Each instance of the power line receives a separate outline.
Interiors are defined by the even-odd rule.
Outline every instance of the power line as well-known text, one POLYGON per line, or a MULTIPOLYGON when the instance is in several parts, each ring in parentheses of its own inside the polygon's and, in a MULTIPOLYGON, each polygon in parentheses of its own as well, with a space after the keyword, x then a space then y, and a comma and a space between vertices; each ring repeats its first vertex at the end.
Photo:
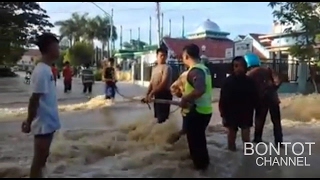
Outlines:
MULTIPOLYGON (((190 11, 201 10, 205 10, 216 9, 212 7, 193 8, 182 8, 174 7, 172 8, 166 9, 162 9, 163 14, 164 13, 169 12, 175 12, 190 11)), ((142 7, 140 8, 121 8, 113 9, 117 12, 135 11, 143 11, 148 10, 152 11, 152 8, 148 7, 142 7)), ((47 11, 47 13, 54 14, 70 14, 76 12, 84 13, 89 12, 84 10, 82 11, 47 11)), ((180 6, 186 3, 185 1, 185 3, 178 5, 180 6)))

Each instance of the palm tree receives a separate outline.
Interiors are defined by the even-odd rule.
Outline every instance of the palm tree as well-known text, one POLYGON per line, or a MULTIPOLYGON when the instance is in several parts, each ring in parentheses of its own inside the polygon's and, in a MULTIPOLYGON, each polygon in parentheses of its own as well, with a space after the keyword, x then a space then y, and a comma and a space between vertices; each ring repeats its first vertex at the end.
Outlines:
POLYGON ((60 30, 60 38, 67 38, 70 43, 70 47, 76 42, 82 39, 87 41, 93 44, 93 40, 95 39, 99 40, 102 44, 102 49, 105 49, 106 45, 108 48, 108 52, 110 52, 110 47, 109 40, 113 42, 118 39, 116 28, 116 26, 110 27, 110 17, 105 17, 97 16, 93 18, 88 18, 88 13, 83 14, 81 15, 77 13, 73 13, 70 19, 55 22, 55 25, 60 27, 59 32, 60 30), (112 29, 112 38, 110 38, 110 33, 112 29))
POLYGON ((108 48, 108 53, 110 53, 110 47, 109 40, 111 39, 111 42, 113 42, 118 39, 116 28, 114 25, 111 29, 110 23, 111 24, 110 18, 108 17, 106 17, 96 16, 94 19, 98 27, 96 33, 96 37, 102 44, 102 49, 105 49, 106 45, 108 48), (112 28, 112 39, 111 37, 110 39, 111 32, 110 34, 112 28))
POLYGON ((60 21, 55 22, 55 26, 60 26, 59 32, 60 30, 60 39, 64 38, 68 38, 68 39, 70 42, 70 46, 72 46, 74 42, 80 41, 80 38, 83 37, 86 31, 87 18, 88 14, 88 13, 83 14, 81 15, 77 13, 73 13, 70 18, 66 20, 60 21))

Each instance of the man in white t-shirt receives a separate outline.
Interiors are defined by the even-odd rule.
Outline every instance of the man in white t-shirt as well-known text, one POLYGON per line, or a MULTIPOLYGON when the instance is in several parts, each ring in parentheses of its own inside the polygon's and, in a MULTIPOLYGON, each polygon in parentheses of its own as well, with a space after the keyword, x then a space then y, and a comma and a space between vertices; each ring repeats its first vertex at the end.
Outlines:
POLYGON ((42 61, 37 64, 31 76, 31 92, 32 94, 29 101, 28 110, 28 117, 22 124, 22 132, 27 133, 33 132, 34 138, 34 156, 31 167, 30 174, 30 178, 40 178, 44 176, 43 171, 45 167, 47 159, 49 155, 50 146, 55 132, 61 128, 58 111, 58 107, 56 94, 55 79, 51 70, 51 65, 59 56, 59 40, 52 34, 46 33, 38 37, 37 45, 42 55, 42 61))

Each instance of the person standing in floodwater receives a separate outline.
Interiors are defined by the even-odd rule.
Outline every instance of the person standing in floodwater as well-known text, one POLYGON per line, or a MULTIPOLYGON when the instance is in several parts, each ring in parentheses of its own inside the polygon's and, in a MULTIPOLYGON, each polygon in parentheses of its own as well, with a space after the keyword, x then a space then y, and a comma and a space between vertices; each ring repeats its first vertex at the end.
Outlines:
POLYGON ((116 75, 114 65, 114 59, 112 58, 110 58, 105 62, 102 75, 102 79, 105 83, 105 99, 107 99, 114 100, 116 92, 116 75))
POLYGON ((250 142, 250 129, 253 124, 254 111, 258 102, 258 94, 256 86, 254 81, 246 75, 247 69, 247 64, 245 60, 242 56, 236 56, 232 61, 232 75, 228 76, 223 85, 220 92, 219 106, 220 114, 223 120, 223 124, 228 130, 228 148, 231 152, 236 150, 236 142, 237 132, 240 127, 241 130, 242 142, 250 142))
MULTIPOLYGON (((152 98, 159 99, 172 100, 172 96, 171 93, 170 88, 172 81, 172 70, 170 66, 166 64, 167 56, 167 50, 159 48, 156 52, 157 56, 157 64, 152 70, 152 74, 150 83, 146 96, 146 101, 148 101, 152 98)), ((162 123, 166 121, 169 117, 170 111, 170 104, 166 104, 154 103, 154 117, 156 118, 158 123, 162 123)))
POLYGON ((42 59, 36 66, 32 74, 31 83, 31 90, 32 94, 29 101, 27 119, 22 124, 22 133, 28 133, 32 132, 34 136, 34 156, 32 162, 30 173, 30 178, 42 178, 45 176, 44 171, 54 134, 61 127, 58 110, 58 104, 56 94, 56 89, 53 74, 51 70, 51 66, 54 61, 59 58, 59 40, 52 34, 46 33, 38 37, 37 45, 42 55, 42 59))
POLYGON ((85 67, 82 71, 82 77, 81 77, 83 85, 83 92, 84 94, 88 92, 90 95, 92 92, 92 88, 94 81, 94 73, 92 69, 90 67, 90 63, 86 63, 85 66, 85 67))
POLYGON ((195 169, 200 170, 206 170, 209 165, 209 156, 207 146, 206 136, 205 131, 210 121, 212 114, 212 80, 210 71, 204 64, 200 63, 200 51, 198 46, 194 44, 191 44, 184 47, 182 57, 183 55, 183 63, 189 67, 183 94, 181 98, 180 106, 184 109, 182 109, 183 120, 185 124, 185 129, 190 153, 195 169))
POLYGON ((63 69, 64 85, 64 93, 71 92, 72 88, 72 80, 73 72, 71 66, 70 68, 70 64, 67 60, 67 62, 65 62, 65 65, 63 69))
POLYGON ((275 144, 280 144, 283 140, 282 127, 281 123, 280 100, 277 91, 281 84, 280 80, 276 73, 269 68, 265 68, 261 66, 260 58, 256 55, 251 53, 244 56, 248 66, 249 70, 247 73, 247 76, 251 77, 256 83, 259 95, 259 102, 255 114, 255 127, 254 138, 253 142, 257 143, 262 142, 262 136, 268 110, 270 112, 271 120, 273 124, 274 136, 274 140, 275 144))

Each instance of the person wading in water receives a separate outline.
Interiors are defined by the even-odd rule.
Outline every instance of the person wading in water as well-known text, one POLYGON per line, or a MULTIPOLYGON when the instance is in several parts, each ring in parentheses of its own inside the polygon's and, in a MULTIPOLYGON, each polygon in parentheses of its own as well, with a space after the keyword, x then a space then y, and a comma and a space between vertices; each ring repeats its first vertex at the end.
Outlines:
POLYGON ((109 99, 113 101, 115 97, 116 91, 116 79, 115 68, 113 67, 114 63, 114 59, 112 58, 110 58, 105 62, 102 75, 102 79, 105 83, 105 99, 109 99))
POLYGON ((274 136, 275 145, 276 144, 283 142, 283 138, 281 121, 280 102, 277 91, 281 84, 280 80, 276 73, 269 68, 265 68, 261 66, 260 58, 256 55, 251 53, 244 56, 247 63, 249 69, 246 75, 253 79, 256 83, 259 94, 259 102, 255 114, 255 129, 253 142, 257 143, 262 142, 262 136, 268 110, 270 112, 271 120, 273 124, 274 136))
MULTIPOLYGON (((154 97, 155 99, 159 99, 172 100, 172 96, 171 93, 170 88, 172 81, 172 70, 170 66, 166 64, 167 56, 167 50, 159 48, 156 53, 157 53, 157 64, 152 70, 152 74, 150 83, 146 96, 143 100, 143 101, 147 102, 154 97)), ((166 121, 169 117, 170 111, 170 104, 168 104, 154 103, 154 117, 156 118, 158 123, 162 123, 166 121)))
POLYGON ((63 69, 64 85, 64 93, 71 92, 72 88, 72 80, 73 72, 71 66, 70 68, 70 64, 67 60, 67 62, 65 62, 65 65, 63 69))
POLYGON ((223 85, 221 89, 220 94, 219 106, 220 114, 223 120, 223 124, 228 130, 228 149, 232 151, 236 151, 236 138, 239 127, 241 130, 242 142, 250 142, 250 129, 253 124, 253 118, 254 110, 258 102, 258 92, 254 81, 250 77, 246 76, 247 68, 247 64, 245 60, 242 56, 236 56, 232 61, 232 75, 228 76, 223 85))
POLYGON ((28 133, 32 132, 34 136, 34 141, 33 145, 34 151, 34 155, 31 166, 30 174, 30 178, 43 178, 45 175, 45 168, 48 156, 49 156, 50 148, 55 133, 61 127, 58 109, 58 105, 56 93, 55 79, 51 70, 51 66, 54 61, 59 58, 59 40, 52 34, 46 33, 38 37, 37 47, 38 46, 42 56, 42 60, 37 64, 32 74, 31 83, 30 87, 32 94, 29 101, 27 119, 22 124, 22 133, 28 133))
POLYGON ((85 66, 85 69, 82 70, 82 75, 81 79, 82 77, 83 88, 83 92, 84 94, 88 92, 90 95, 92 92, 92 88, 94 81, 94 73, 92 69, 91 70, 90 65, 88 62, 85 66))

